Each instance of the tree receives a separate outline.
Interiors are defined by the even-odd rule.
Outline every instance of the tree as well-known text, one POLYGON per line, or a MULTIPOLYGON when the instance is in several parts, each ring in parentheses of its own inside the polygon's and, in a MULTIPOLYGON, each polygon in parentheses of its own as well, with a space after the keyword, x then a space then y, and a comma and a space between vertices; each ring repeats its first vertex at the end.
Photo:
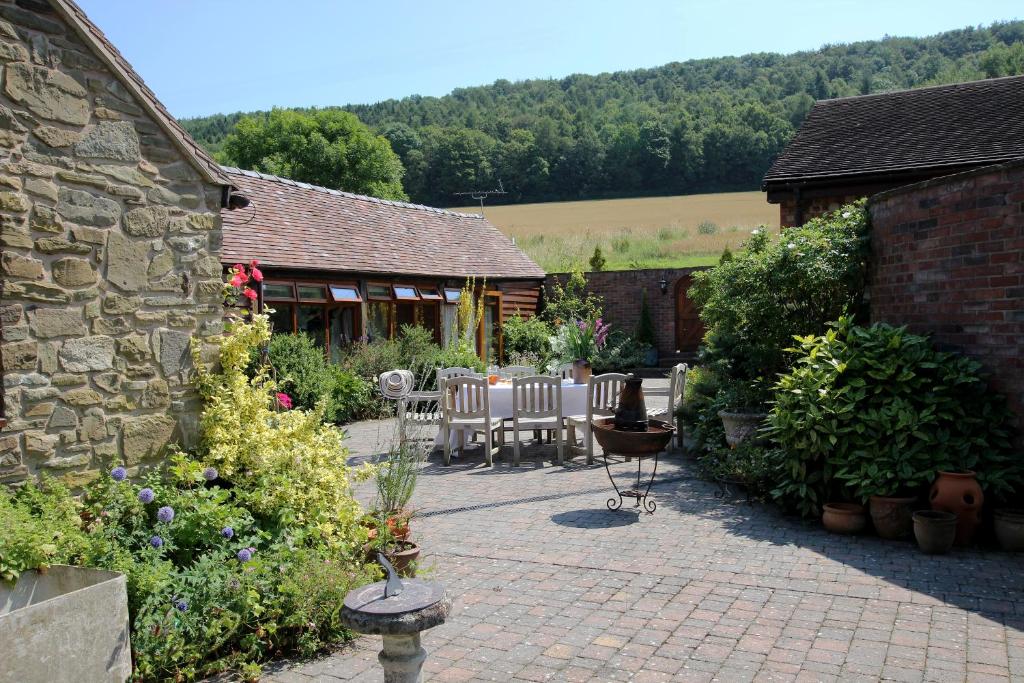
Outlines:
POLYGON ((606 260, 602 253, 600 246, 599 245, 595 247, 592 257, 591 255, 589 262, 590 267, 593 272, 603 271, 606 264, 606 260))
POLYGON ((251 116, 240 119, 224 144, 224 152, 229 162, 242 168, 260 171, 331 188, 388 199, 405 200, 407 196, 402 187, 403 165, 385 137, 374 135, 354 114, 338 110, 315 110, 310 112, 276 109, 265 116, 251 116))

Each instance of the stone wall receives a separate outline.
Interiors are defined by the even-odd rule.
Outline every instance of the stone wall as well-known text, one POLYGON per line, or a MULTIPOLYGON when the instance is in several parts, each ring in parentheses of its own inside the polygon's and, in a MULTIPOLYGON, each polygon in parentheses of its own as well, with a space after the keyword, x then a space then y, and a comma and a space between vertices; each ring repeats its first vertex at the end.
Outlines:
POLYGON ((869 283, 872 320, 908 325, 913 332, 930 333, 938 346, 967 354, 981 361, 991 374, 993 387, 1005 394, 1024 427, 1024 161, 936 179, 883 193, 870 199, 873 259, 869 283))
POLYGON ((116 461, 134 468, 160 455, 167 443, 194 439, 198 404, 188 384, 190 337, 220 333, 220 189, 202 177, 126 89, 56 13, 23 9, 14 3, 0 1, 0 63, 4 68, 0 99, 0 221, 2 232, 4 401, 9 424, 0 434, 0 481, 12 482, 42 471, 65 477, 73 487, 88 480, 96 470, 116 461))
MULTIPOLYGON (((685 296, 685 292, 679 292, 678 282, 700 268, 681 268, 677 269, 650 269, 619 271, 586 272, 587 291, 602 297, 604 304, 604 317, 607 322, 631 335, 635 334, 639 320, 642 298, 645 293, 655 328, 659 355, 664 361, 681 353, 692 353, 697 348, 679 349, 676 342, 676 295, 685 296), (662 293, 660 283, 663 279, 667 282, 666 293, 662 293)), ((548 291, 555 280, 564 283, 568 276, 564 273, 548 274, 546 286, 548 291)), ((699 340, 703 333, 703 327, 685 336, 699 340)))

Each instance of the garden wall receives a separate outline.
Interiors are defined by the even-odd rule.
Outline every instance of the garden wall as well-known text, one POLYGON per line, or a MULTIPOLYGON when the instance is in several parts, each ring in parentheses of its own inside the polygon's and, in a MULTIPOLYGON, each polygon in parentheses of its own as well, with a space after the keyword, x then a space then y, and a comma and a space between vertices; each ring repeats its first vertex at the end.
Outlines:
POLYGON ((915 332, 930 333, 939 347, 961 351, 981 361, 992 375, 992 386, 1007 396, 1019 426, 1024 426, 1024 227, 1024 160, 917 183, 876 195, 870 199, 873 256, 869 287, 873 320, 907 325, 915 332))
POLYGON ((162 452, 167 443, 189 439, 195 432, 199 405, 187 382, 190 338, 221 333, 220 187, 202 176, 167 133, 168 120, 154 118, 156 102, 135 97, 145 89, 110 67, 123 68, 109 45, 98 49, 91 29, 43 3, 0 2, 0 61, 3 65, 3 88, 0 92, 0 224, 2 228, 3 301, 0 310, 6 426, 0 434, 0 481, 12 482, 42 471, 64 477, 72 487, 86 482, 98 468, 118 460, 132 468, 162 452))
MULTIPOLYGON (((656 331, 658 354, 664 360, 682 353, 696 352, 695 338, 698 342, 703 333, 703 328, 685 297, 685 289, 691 274, 704 268, 692 268, 589 272, 585 274, 588 291, 602 298, 604 302, 604 319, 616 327, 634 336, 639 320, 642 296, 645 291, 656 331), (681 311, 680 333, 683 349, 677 342, 677 303, 681 311), (667 282, 666 293, 662 293, 660 283, 663 279, 667 282), (677 296, 683 297, 683 301, 677 301, 677 296)), ((567 273, 554 273, 547 276, 546 293, 556 280, 564 284, 568 277, 567 273)))

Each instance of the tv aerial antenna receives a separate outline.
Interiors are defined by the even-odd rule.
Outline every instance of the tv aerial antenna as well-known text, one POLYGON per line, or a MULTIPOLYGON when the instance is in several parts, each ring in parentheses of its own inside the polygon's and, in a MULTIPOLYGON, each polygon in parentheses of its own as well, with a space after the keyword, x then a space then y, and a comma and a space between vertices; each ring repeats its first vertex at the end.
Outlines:
POLYGON ((486 190, 462 192, 453 193, 454 195, 459 197, 468 196, 475 200, 479 201, 480 207, 480 214, 482 218, 484 214, 484 200, 492 196, 498 196, 507 194, 500 179, 498 180, 498 188, 493 190, 486 190))

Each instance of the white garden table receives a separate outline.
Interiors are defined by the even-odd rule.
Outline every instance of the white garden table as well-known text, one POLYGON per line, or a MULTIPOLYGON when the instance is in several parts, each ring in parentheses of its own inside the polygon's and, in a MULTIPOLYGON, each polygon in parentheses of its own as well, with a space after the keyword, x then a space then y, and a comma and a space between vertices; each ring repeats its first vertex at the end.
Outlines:
MULTIPOLYGON (((488 386, 488 392, 491 418, 509 419, 513 418, 513 394, 511 382, 500 382, 488 386)), ((561 396, 563 417, 571 415, 586 415, 587 384, 574 384, 571 379, 562 382, 561 396)), ((453 428, 450 435, 451 446, 453 450, 457 447, 459 433, 463 430, 459 428, 453 428)), ((443 429, 440 429, 435 438, 435 446, 443 446, 443 429)))

